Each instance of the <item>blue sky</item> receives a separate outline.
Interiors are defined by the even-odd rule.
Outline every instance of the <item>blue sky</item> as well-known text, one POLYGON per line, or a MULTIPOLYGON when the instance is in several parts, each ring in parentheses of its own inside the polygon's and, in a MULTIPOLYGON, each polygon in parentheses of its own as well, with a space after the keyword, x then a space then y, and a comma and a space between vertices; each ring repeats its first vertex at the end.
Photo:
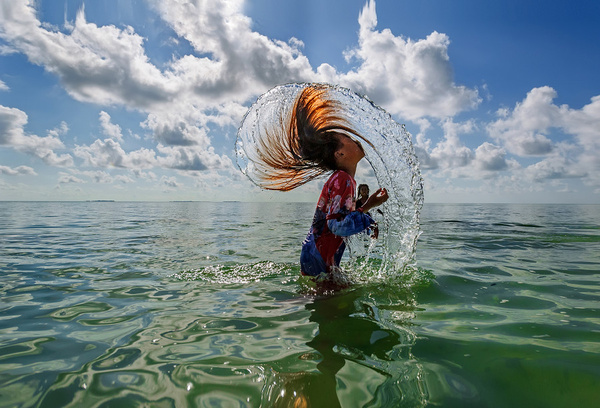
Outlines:
MULTIPOLYGON (((261 94, 279 84, 299 81, 336 83, 367 95, 411 131, 425 180, 425 202, 547 202, 600 203, 600 3, 590 0, 573 2, 555 1, 406 0, 207 1, 111 0, 24 1, 0 0, 0 200, 251 200, 314 201, 320 188, 318 181, 290 194, 258 191, 237 169, 233 150, 237 127, 250 104, 261 94)), ((374 182, 366 165, 359 168, 358 181, 374 182)))

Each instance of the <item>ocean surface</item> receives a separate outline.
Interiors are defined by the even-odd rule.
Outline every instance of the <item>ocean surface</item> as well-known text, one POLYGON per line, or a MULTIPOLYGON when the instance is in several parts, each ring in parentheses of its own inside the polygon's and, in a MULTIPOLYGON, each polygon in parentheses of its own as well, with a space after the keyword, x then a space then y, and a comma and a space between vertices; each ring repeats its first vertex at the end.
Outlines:
POLYGON ((150 203, 106 202, 0 202, 0 407, 280 407, 595 407, 600 401, 600 205, 424 205, 421 215, 422 233, 417 244, 416 266, 408 268, 400 279, 366 281, 334 294, 314 295, 309 282, 299 278, 299 251, 314 212, 315 203, 216 203, 194 202, 150 203))

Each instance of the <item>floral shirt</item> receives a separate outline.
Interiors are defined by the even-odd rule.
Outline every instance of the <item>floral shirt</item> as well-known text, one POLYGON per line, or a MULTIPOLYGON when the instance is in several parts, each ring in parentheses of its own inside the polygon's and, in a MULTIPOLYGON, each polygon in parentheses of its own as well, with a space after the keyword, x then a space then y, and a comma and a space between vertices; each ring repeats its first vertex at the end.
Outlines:
POLYGON ((374 221, 368 214, 364 214, 361 210, 355 211, 355 199, 356 181, 347 173, 339 169, 332 174, 323 187, 317 206, 310 231, 303 245, 303 252, 301 256, 301 266, 303 274, 315 275, 321 272, 328 272, 331 266, 338 266, 345 249, 343 238, 366 230, 374 221), (309 263, 317 261, 318 265, 309 263))

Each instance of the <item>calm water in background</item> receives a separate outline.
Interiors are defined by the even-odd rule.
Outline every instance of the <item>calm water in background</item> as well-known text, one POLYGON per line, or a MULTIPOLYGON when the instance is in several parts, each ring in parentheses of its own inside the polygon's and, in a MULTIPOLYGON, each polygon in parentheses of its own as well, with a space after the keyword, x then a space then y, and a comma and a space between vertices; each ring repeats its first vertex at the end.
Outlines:
POLYGON ((314 210, 314 204, 226 203, 0 203, 0 406, 82 407, 183 406, 214 407, 270 407, 303 402, 314 407, 434 407, 592 407, 600 401, 600 206, 554 205, 425 205, 422 215, 422 230, 417 252, 417 266, 404 281, 362 284, 331 296, 310 296, 299 278, 298 253, 314 210))

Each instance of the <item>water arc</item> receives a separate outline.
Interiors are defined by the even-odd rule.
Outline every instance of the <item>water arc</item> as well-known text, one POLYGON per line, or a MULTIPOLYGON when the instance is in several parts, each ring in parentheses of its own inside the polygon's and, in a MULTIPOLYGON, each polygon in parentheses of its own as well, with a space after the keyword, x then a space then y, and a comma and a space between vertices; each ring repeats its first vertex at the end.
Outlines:
MULTIPOLYGON (((372 167, 379 186, 387 189, 390 197, 382 207, 383 219, 379 224, 380 231, 379 242, 381 262, 375 271, 369 271, 369 276, 387 277, 401 275, 407 267, 413 265, 417 240, 420 233, 420 213, 423 203, 423 182, 411 138, 405 127, 394 120, 390 114, 367 98, 343 87, 328 85, 328 97, 338 101, 344 117, 355 130, 372 143, 373 147, 363 142, 365 157, 372 167)), ((257 148, 266 129, 274 123, 286 123, 297 95, 309 84, 305 83, 294 83, 275 87, 261 96, 257 100, 248 110, 238 130, 235 147, 237 164, 241 171, 254 183, 259 185, 256 164, 259 159, 257 148)), ((347 242, 351 253, 354 246, 365 244, 349 238, 347 242)))

